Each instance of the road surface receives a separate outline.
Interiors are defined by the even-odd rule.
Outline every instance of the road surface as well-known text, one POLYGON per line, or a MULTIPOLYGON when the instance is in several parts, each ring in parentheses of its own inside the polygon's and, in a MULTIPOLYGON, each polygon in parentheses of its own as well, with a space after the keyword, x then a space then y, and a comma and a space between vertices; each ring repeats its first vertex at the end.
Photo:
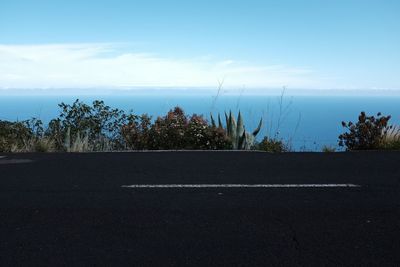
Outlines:
POLYGON ((132 153, 45 154, 1 154, 0 163, 0 266, 237 266, 400 266, 400 152, 328 153, 295 153, 273 154, 257 152, 138 152, 132 153))

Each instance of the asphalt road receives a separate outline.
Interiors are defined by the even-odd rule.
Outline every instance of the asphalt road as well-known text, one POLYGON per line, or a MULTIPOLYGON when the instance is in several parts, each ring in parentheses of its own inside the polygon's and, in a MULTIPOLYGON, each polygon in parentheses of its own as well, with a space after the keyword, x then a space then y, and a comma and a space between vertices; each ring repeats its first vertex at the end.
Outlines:
POLYGON ((138 153, 52 154, 2 154, 0 160, 0 266, 400 266, 400 152, 333 153, 296 153, 278 154, 239 152, 169 152, 159 153, 146 152, 138 153), (141 188, 123 187, 128 186, 159 185, 141 188), (198 187, 178 187, 198 184, 198 187), (266 186, 252 188, 251 184, 266 186), (297 187, 302 185, 316 185, 312 187, 297 187), (171 188, 160 186, 175 185, 171 188))

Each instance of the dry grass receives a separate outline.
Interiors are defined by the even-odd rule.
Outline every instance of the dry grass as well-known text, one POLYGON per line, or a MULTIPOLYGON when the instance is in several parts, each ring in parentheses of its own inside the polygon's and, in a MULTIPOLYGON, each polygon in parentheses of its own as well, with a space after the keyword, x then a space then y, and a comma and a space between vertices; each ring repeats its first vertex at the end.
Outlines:
POLYGON ((396 125, 398 126, 394 126, 389 130, 387 132, 384 136, 384 141, 387 142, 400 142, 400 126, 396 125))
POLYGON ((398 125, 394 125, 396 126, 392 126, 385 134, 383 138, 382 145, 384 149, 399 150, 400 150, 400 126, 398 125))
POLYGON ((24 140, 22 146, 17 146, 19 145, 13 144, 11 147, 11 152, 15 153, 32 152, 55 152, 56 150, 54 141, 48 138, 44 137, 42 138, 33 138, 28 140, 24 140))

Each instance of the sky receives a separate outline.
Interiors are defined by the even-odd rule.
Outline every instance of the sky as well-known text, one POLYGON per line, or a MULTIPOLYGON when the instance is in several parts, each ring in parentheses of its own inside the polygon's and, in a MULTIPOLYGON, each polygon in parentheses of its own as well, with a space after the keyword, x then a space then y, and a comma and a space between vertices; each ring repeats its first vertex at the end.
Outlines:
POLYGON ((240 88, 278 88, 282 87, 310 89, 400 89, 400 0, 279 0, 218 0, 210 1, 148 0, 144 1, 126 0, 50 0, 0 0, 0 88, 101 88, 168 87, 217 87, 221 82, 225 87, 240 88))

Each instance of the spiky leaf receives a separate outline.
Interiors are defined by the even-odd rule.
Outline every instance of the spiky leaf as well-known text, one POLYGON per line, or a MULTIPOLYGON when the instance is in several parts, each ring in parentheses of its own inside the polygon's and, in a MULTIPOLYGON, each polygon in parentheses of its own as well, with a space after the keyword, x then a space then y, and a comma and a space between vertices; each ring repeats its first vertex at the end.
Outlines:
POLYGON ((215 120, 214 119, 211 113, 210 115, 211 123, 213 128, 217 127, 216 126, 215 120))
POLYGON ((244 131, 243 134, 239 136, 238 140, 237 149, 240 149, 241 150, 245 148, 245 146, 244 146, 246 143, 246 134, 244 131))
POLYGON ((241 114, 239 110, 237 125, 236 132, 236 136, 242 136, 244 132, 245 132, 243 119, 241 114))
POLYGON ((223 114, 225 114, 226 124, 226 132, 227 136, 231 137, 230 136, 230 131, 229 133, 230 129, 230 121, 228 116, 226 112, 223 114))
POLYGON ((236 149, 238 148, 238 143, 237 138, 238 136, 236 130, 237 127, 235 119, 231 112, 230 112, 229 116, 229 120, 228 137, 232 139, 233 148, 236 149))
POLYGON ((260 131, 262 126, 262 118, 261 118, 257 128, 253 131, 252 135, 255 137, 260 131))
POLYGON ((221 119, 220 114, 218 114, 218 128, 223 128, 222 122, 221 119))

